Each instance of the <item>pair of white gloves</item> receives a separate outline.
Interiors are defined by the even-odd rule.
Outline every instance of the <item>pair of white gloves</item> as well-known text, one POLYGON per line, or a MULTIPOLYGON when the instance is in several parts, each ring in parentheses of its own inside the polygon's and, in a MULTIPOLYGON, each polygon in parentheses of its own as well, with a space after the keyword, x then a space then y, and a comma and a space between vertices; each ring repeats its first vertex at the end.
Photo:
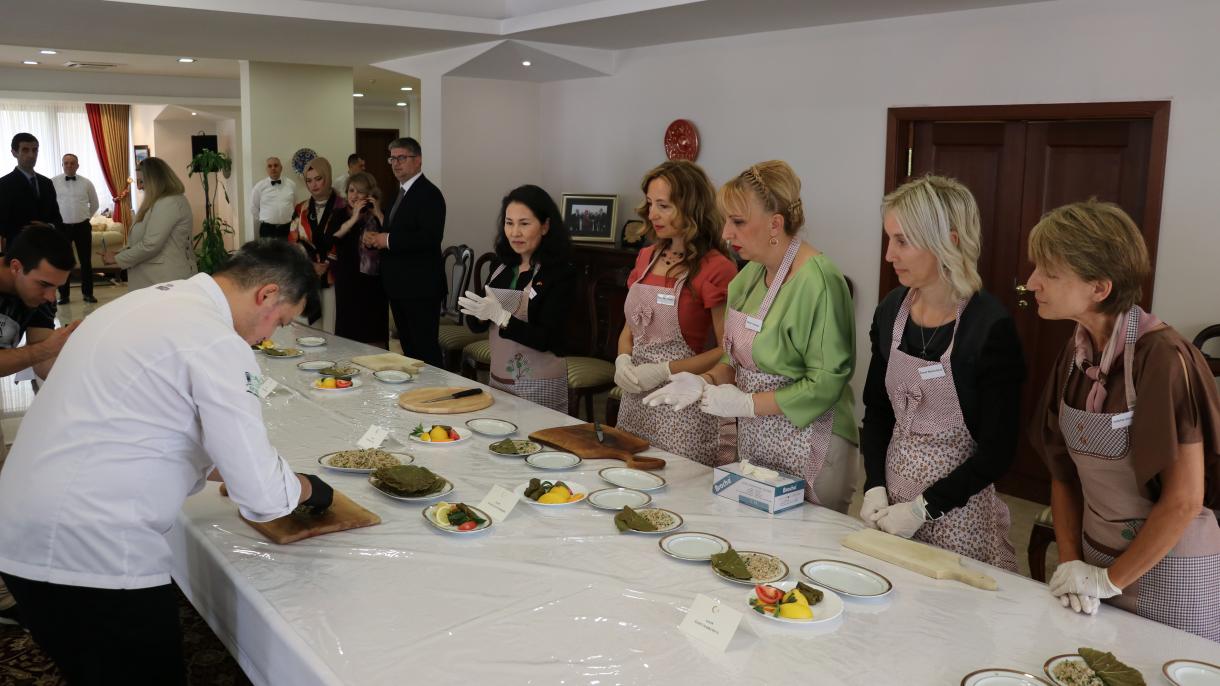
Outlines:
POLYGON ((669 383, 646 396, 641 402, 650 407, 669 406, 675 411, 680 411, 699 401, 703 413, 721 417, 755 417, 755 412, 752 394, 742 391, 733 384, 709 385, 702 376, 686 372, 668 374, 668 363, 652 363, 641 365, 632 365, 630 355, 622 354, 616 360, 615 383, 629 392, 640 393, 655 387, 668 378, 669 383))
POLYGON ((859 517, 869 526, 905 538, 911 538, 928 519, 926 501, 922 495, 909 502, 890 504, 886 487, 876 486, 865 492, 859 517))
POLYGON ((485 296, 481 296, 471 291, 466 291, 463 296, 458 297, 458 305, 462 314, 491 322, 502 328, 506 326, 513 314, 505 310, 496 297, 490 293, 485 296))

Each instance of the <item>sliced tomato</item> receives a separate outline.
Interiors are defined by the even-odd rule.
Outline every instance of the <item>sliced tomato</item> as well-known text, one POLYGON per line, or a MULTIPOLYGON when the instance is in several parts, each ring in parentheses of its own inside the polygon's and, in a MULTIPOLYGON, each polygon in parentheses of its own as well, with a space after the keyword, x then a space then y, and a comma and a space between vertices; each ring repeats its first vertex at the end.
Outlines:
POLYGON ((465 522, 457 527, 459 531, 468 531, 474 529, 478 526, 478 521, 470 520, 465 522))
POLYGON ((459 440, 459 436, 457 432, 453 429, 449 429, 449 436, 451 440, 455 441, 459 440))
POLYGON ((755 587, 756 594, 761 601, 766 604, 776 604, 780 602, 784 596, 784 592, 777 588, 767 585, 759 585, 755 587))
POLYGON ((352 381, 345 379, 336 379, 336 388, 348 388, 352 386, 352 381))

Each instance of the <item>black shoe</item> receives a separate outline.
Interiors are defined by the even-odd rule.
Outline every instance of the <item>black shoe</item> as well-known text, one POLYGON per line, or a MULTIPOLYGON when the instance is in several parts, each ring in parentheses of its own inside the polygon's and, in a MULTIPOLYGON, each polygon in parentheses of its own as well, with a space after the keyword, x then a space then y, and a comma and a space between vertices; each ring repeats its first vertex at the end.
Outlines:
POLYGON ((58 305, 65 305, 70 303, 69 298, 64 297, 58 299, 57 302, 58 305))
POLYGON ((14 625, 24 627, 22 612, 19 606, 16 604, 6 609, 0 610, 0 625, 14 625))
POLYGON ((90 295, 83 296, 83 301, 86 303, 96 304, 98 301, 94 296, 90 295))

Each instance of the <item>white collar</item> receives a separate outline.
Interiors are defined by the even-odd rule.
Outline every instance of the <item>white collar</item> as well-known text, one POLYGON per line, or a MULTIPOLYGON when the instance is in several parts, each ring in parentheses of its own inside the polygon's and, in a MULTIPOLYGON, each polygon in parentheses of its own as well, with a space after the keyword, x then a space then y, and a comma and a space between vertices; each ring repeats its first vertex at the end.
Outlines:
POLYGON ((201 272, 189 278, 187 282, 198 286, 213 302, 219 312, 232 324, 233 320, 231 308, 223 290, 219 286, 211 275, 201 272))
POLYGON ((421 171, 406 181, 400 184, 400 186, 404 191, 408 190, 415 181, 423 175, 422 169, 421 171))

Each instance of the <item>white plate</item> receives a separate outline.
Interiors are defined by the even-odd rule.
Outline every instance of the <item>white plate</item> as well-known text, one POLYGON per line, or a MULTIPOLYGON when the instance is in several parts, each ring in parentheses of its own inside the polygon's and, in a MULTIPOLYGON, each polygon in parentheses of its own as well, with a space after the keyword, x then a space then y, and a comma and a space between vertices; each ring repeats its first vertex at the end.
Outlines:
MULTIPOLYGON (((807 584, 823 592, 823 598, 819 603, 809 606, 813 613, 813 618, 808 620, 793 619, 778 617, 757 611, 749 603, 750 599, 757 596, 752 589, 746 599, 747 614, 774 622, 798 626, 818 624, 830 621, 842 615, 844 608, 843 600, 833 591, 818 584, 807 584)), ((786 592, 796 587, 797 581, 784 581, 768 584, 786 592)))
POLYGON ((414 377, 408 373, 396 370, 381 370, 373 373, 374 377, 381 381, 386 383, 397 384, 404 383, 413 380, 414 377))
POLYGON ((535 506, 547 508, 564 507, 578 504, 584 502, 587 498, 588 491, 586 487, 576 482, 565 479, 544 479, 541 481, 563 481, 569 488, 573 494, 586 494, 586 496, 576 500, 563 503, 550 504, 540 503, 525 497, 524 493, 529 484, 528 482, 522 484, 514 489, 514 493, 518 496, 520 500, 535 506))
POLYGON ((313 336, 306 336, 304 337, 299 337, 295 340, 299 345, 307 347, 316 347, 323 346, 327 343, 325 337, 313 336))
POLYGON ((354 378, 350 379, 352 386, 345 388, 336 388, 332 389, 326 388, 322 388, 317 385, 324 377, 320 377, 311 384, 311 389, 321 392, 338 392, 354 390, 362 386, 362 381, 358 378, 354 378))
POLYGON ((422 496, 405 496, 394 493, 381 487, 381 482, 371 474, 369 476, 369 483, 377 490, 384 495, 393 499, 410 502, 420 502, 437 499, 446 495, 454 490, 454 486, 452 482, 441 477, 445 481, 445 485, 438 491, 434 493, 422 496))
POLYGON ((555 451, 545 451, 536 453, 525 458, 525 462, 531 466, 539 469, 550 470, 568 470, 581 464, 582 458, 570 453, 555 451))
POLYGON ((726 552, 731 547, 728 541, 716 535, 700 532, 684 532, 671 534, 661 539, 658 544, 664 553, 674 558, 686 561, 709 561, 712 555, 726 552))
MULTIPOLYGON (((439 442, 425 441, 421 440, 415 435, 409 433, 408 438, 411 441, 421 445, 432 446, 451 446, 468 440, 472 437, 470 432, 464 432, 459 431, 459 438, 455 440, 439 442)), ((429 428, 435 425, 427 425, 429 428)), ((442 425, 451 427, 453 425, 442 425)))
POLYGON ((633 529, 628 529, 627 532, 646 535, 654 535, 667 534, 676 530, 682 527, 684 523, 683 518, 675 512, 661 508, 642 508, 635 510, 641 515, 650 511, 659 511, 667 513, 674 518, 673 524, 667 528, 650 531, 641 531, 633 529))
POLYGON ((297 363, 297 368, 303 371, 317 372, 321 370, 334 366, 335 362, 328 360, 310 360, 297 363))
POLYGON ((1010 669, 996 668, 987 668, 967 674, 961 681, 961 686, 1048 686, 1048 682, 1038 677, 1028 673, 1010 669))
POLYGON ((616 486, 642 491, 650 491, 662 488, 666 485, 665 479, 648 471, 624 467, 608 467, 597 472, 602 479, 616 486))
POLYGON ((522 458, 542 451, 542 446, 536 442, 522 439, 500 439, 514 441, 515 444, 521 444, 520 447, 523 452, 513 452, 511 453, 501 452, 494 447, 495 443, 499 443, 499 440, 488 446, 489 452, 498 456, 516 458, 522 458))
POLYGON ((1062 654, 1050 658, 1044 663, 1043 670, 1048 680, 1055 685, 1061 686, 1065 683, 1057 678, 1053 672, 1056 666, 1064 662, 1077 662, 1084 663, 1083 658, 1078 654, 1062 654))
POLYGON ((1185 659, 1177 659, 1165 663, 1163 667, 1163 673, 1168 680, 1176 686, 1213 686, 1220 685, 1220 665, 1185 659))
POLYGON ((475 418, 467 421, 466 424, 469 428, 477 433, 487 436, 501 438, 509 436, 516 432, 518 429, 517 425, 509 421, 495 418, 475 418))
POLYGON ((635 509, 643 507, 651 503, 651 496, 640 491, 624 488, 608 488, 595 491, 589 494, 589 504, 599 509, 618 511, 625 506, 635 509))
MULTIPOLYGON (((318 460, 319 464, 326 468, 337 472, 370 474, 375 470, 371 468, 359 468, 339 467, 333 466, 330 462, 333 457, 339 453, 333 452, 321 456, 318 460)), ((412 455, 406 453, 386 451, 400 460, 400 464, 405 465, 413 463, 414 459, 412 455)))
POLYGON ((789 569, 786 563, 781 559, 775 556, 765 553, 754 551, 737 551, 740 556, 748 562, 748 558, 757 556, 758 557, 770 558, 776 561, 780 566, 780 571, 777 576, 770 578, 753 577, 749 580, 741 580, 723 574, 713 566, 712 571, 721 578, 734 583, 749 585, 764 584, 770 584, 774 585, 787 577, 789 573, 789 569))
POLYGON ((799 568, 802 574, 817 585, 827 587, 842 595, 855 598, 866 598, 871 599, 884 597, 892 591, 892 583, 883 576, 862 566, 836 560, 821 559, 806 562, 799 568))
POLYGON ((424 508, 421 512, 425 520, 435 528, 447 533, 461 535, 473 534, 481 532, 491 528, 494 524, 492 517, 482 510, 477 507, 470 505, 466 505, 480 517, 485 520, 484 524, 478 526, 473 529, 466 531, 461 531, 455 527, 440 524, 432 517, 440 503, 434 503, 424 508))
POLYGON ((265 356, 270 359, 291 359, 303 356, 304 352, 300 349, 296 348, 277 348, 273 349, 279 351, 285 354, 267 354, 266 349, 263 352, 265 356))

